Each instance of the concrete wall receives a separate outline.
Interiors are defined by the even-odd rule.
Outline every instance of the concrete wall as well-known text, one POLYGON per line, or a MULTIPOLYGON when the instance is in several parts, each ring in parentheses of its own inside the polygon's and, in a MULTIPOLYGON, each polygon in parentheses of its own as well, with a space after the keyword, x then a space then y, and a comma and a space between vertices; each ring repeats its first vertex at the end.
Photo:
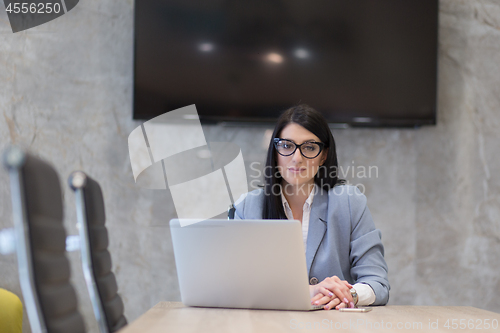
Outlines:
MULTIPOLYGON (((374 166, 371 178, 346 176, 351 182, 365 185, 369 206, 378 227, 382 230, 392 287, 390 304, 445 305, 467 305, 500 312, 500 279, 497 271, 500 266, 500 160, 498 153, 500 121, 500 4, 497 0, 441 0, 440 16, 438 126, 415 129, 361 129, 333 130, 342 167, 374 166)), ((65 182, 70 172, 76 169, 85 170, 101 183, 106 201, 111 251, 120 291, 124 299, 127 317, 131 322, 160 300, 180 300, 167 222, 176 215, 169 192, 140 189, 134 183, 128 155, 127 136, 140 123, 132 121, 133 0, 84 0, 68 14, 45 25, 12 35, 3 5, 0 9, 0 150, 13 143, 28 147, 35 153, 53 163, 62 177, 68 234, 76 234, 74 199, 65 182)), ((203 126, 208 141, 231 141, 241 146, 247 166, 254 162, 264 162, 265 149, 261 144, 268 128, 203 126)), ((84 282, 78 253, 70 253, 74 283, 77 287, 80 305, 90 332, 97 332, 84 282)), ((11 290, 21 297, 15 255, 0 256, 0 287, 11 290)), ((0 171, 0 229, 13 226, 7 174, 0 171)), ((249 181, 258 173, 248 168, 249 181)), ((24 332, 31 332, 25 317, 24 332)))

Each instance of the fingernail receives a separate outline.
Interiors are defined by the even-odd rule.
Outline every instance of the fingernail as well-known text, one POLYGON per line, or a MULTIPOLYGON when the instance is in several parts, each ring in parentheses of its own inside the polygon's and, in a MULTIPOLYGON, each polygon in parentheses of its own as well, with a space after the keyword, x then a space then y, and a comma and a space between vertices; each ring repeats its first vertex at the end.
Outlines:
POLYGON ((319 301, 315 301, 314 304, 318 305, 319 303, 319 301))
POLYGON ((333 296, 334 295, 331 291, 329 294, 329 296, 333 296))
POLYGON ((350 302, 350 307, 353 308, 355 307, 353 302, 350 302))
POLYGON ((344 298, 344 303, 348 304, 349 302, 347 298, 344 298))
POLYGON ((329 306, 325 306, 325 310, 328 310, 329 308, 329 306))

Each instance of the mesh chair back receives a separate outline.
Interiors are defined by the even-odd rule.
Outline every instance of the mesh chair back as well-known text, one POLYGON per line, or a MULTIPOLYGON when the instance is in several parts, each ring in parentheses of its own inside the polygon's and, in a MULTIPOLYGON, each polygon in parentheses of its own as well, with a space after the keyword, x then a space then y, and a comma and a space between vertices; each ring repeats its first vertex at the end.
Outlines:
POLYGON ((111 270, 112 266, 111 258, 108 248, 109 241, 107 229, 105 225, 105 212, 103 196, 99 184, 83 172, 75 171, 69 178, 70 187, 75 191, 77 210, 77 215, 80 233, 83 269, 95 315, 102 333, 115 332, 127 324, 124 314, 124 307, 122 299, 117 292, 118 288, 115 276, 111 270))
POLYGON ((18 148, 13 147, 7 150, 4 156, 4 163, 9 170, 15 229, 20 281, 32 332, 62 333, 71 332, 77 333, 85 331, 84 321, 77 307, 77 297, 75 291, 70 282, 70 264, 65 254, 66 244, 66 234, 63 224, 63 206, 61 189, 58 175, 52 166, 18 148))

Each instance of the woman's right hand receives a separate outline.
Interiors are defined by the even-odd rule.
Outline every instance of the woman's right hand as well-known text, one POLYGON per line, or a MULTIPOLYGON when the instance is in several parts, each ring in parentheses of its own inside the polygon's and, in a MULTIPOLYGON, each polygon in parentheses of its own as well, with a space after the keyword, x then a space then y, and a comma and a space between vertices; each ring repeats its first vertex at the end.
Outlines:
POLYGON ((340 280, 337 276, 333 276, 327 278, 315 285, 310 285, 311 304, 316 305, 325 305, 324 309, 327 310, 334 308, 339 309, 343 307, 354 307, 353 299, 349 290, 353 287, 346 281, 340 280))

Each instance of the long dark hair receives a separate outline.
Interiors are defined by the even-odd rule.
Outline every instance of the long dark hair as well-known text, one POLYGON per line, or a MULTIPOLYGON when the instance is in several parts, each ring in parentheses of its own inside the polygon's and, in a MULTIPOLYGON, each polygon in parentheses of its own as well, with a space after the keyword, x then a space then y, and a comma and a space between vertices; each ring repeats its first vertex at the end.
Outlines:
POLYGON ((323 165, 319 168, 318 172, 315 176, 314 181, 319 187, 328 191, 336 185, 344 182, 338 178, 338 164, 335 143, 333 136, 326 120, 320 112, 305 104, 302 104, 288 109, 282 114, 278 120, 269 145, 265 168, 264 169, 264 202, 262 215, 263 219, 286 219, 280 192, 275 189, 280 188, 282 179, 277 168, 277 154, 273 139, 279 137, 284 127, 291 123, 295 123, 303 127, 318 137, 325 145, 324 149, 328 149, 327 157, 323 165))

